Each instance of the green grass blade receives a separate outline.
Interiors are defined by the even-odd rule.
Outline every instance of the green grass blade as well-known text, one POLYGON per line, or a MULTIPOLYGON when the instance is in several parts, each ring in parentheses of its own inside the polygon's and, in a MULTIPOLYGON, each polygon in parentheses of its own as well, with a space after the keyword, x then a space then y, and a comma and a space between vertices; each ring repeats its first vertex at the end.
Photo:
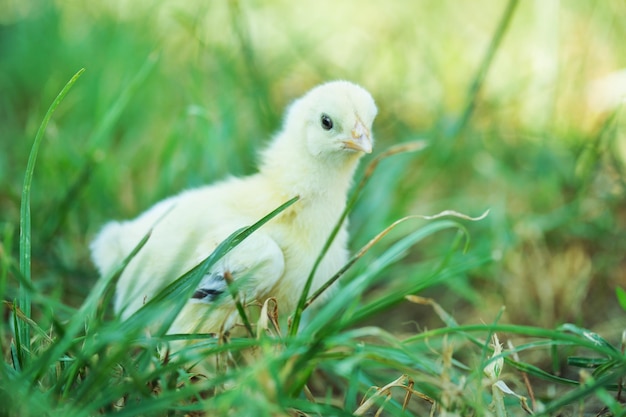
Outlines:
POLYGON ((613 354, 619 355, 620 351, 606 340, 600 336, 596 333, 580 327, 570 323, 566 323, 559 327, 559 330, 573 333, 596 344, 600 347, 605 347, 611 350, 613 354))
POLYGON ((128 256, 124 260, 117 269, 107 276, 100 279, 78 311, 74 315, 68 324, 64 326, 62 336, 57 339, 47 351, 38 358, 24 373, 24 378, 38 378, 74 344, 77 343, 76 335, 84 328, 85 324, 97 311, 101 298, 120 275, 124 269, 136 254, 145 244, 151 233, 149 231, 128 256))
MULTIPOLYGON (((28 159, 22 191, 22 195, 20 211, 20 247, 19 256, 20 270, 26 281, 31 282, 31 209, 30 205, 32 180, 36 161, 39 148, 48 124, 54 112, 74 84, 84 71, 84 67, 76 73, 66 84, 50 106, 39 127, 28 159)), ((25 323, 18 322, 18 327, 14 330, 20 333, 21 340, 25 345, 25 355, 22 359, 27 363, 29 359, 30 343, 30 327, 25 323)), ((20 285, 19 307, 27 318, 31 318, 31 300, 29 291, 20 285)))
POLYGON ((535 377, 543 379, 543 380, 566 385, 578 385, 578 382, 576 381, 561 377, 551 374, 535 366, 527 363, 514 361, 507 358, 506 363, 512 366, 522 372, 524 372, 535 377))
POLYGON ((548 404, 539 412, 535 416, 548 416, 565 406, 572 403, 588 397, 592 393, 607 386, 615 380, 616 376, 613 374, 606 374, 588 383, 581 384, 578 389, 569 392, 558 399, 548 404))
MULTIPOLYGON (((145 323, 149 322, 157 310, 163 320, 155 334, 162 335, 167 331, 180 311, 188 301, 191 294, 212 265, 266 223, 300 199, 298 197, 294 197, 271 212, 252 225, 238 230, 225 239, 212 253, 199 264, 167 286, 123 323, 124 327, 131 331, 138 328, 143 328, 145 323)), ((246 320, 244 315, 241 319, 246 320)))
MULTIPOLYGON (((475 266, 473 262, 466 260, 458 263, 458 265, 450 265, 450 260, 447 256, 426 278, 415 283, 410 282, 403 286, 401 290, 394 291, 387 294, 379 299, 360 308, 350 317, 349 321, 352 325, 388 308, 404 299, 406 295, 413 294, 440 281, 451 274, 457 274, 461 271, 468 269, 475 266)), ((463 226, 456 222, 447 220, 430 223, 394 245, 385 255, 378 258, 370 267, 368 271, 364 276, 365 282, 369 282, 380 274, 391 262, 396 260, 400 255, 404 253, 413 245, 433 234, 451 228, 457 228, 464 230, 463 226)), ((450 251, 454 251, 454 246, 450 251)))
POLYGON ((411 343, 419 342, 446 334, 451 334, 465 332, 469 333, 474 332, 485 332, 508 333, 523 335, 532 337, 549 339, 556 342, 564 342, 588 349, 599 354, 608 356, 621 362, 626 364, 626 359, 620 352, 615 352, 614 348, 610 348, 598 344, 593 341, 575 334, 563 331, 523 325, 497 324, 492 324, 488 325, 465 325, 452 328, 444 328, 427 331, 408 338, 404 342, 411 343))
MULTIPOLYGON (((392 246, 375 260, 366 271, 340 289, 333 297, 332 302, 326 304, 315 316, 302 332, 303 337, 314 339, 306 353, 300 357, 294 369, 304 368, 311 358, 326 345, 325 339, 331 335, 356 324, 360 321, 377 313, 400 301, 407 295, 417 291, 416 284, 405 285, 402 290, 395 291, 382 298, 357 309, 355 306, 360 297, 371 284, 381 277, 382 271, 405 256, 410 248, 418 242, 439 231, 451 228, 459 228, 464 230, 463 226, 455 222, 446 220, 430 223, 407 236, 392 246), (353 313, 345 313, 350 309, 355 309, 353 313)), ((298 393, 305 381, 299 370, 300 376, 294 376, 293 389, 292 393, 298 393)), ((394 223, 384 231, 387 231, 408 218, 404 218, 394 223)), ((434 274, 438 275, 441 271, 441 266, 434 274)), ((419 285, 427 286, 427 282, 420 282, 419 285)), ((372 240, 377 241, 378 237, 372 240)))
POLYGON ((626 290, 620 287, 616 287, 615 289, 616 293, 616 297, 621 308, 626 312, 626 290))
MULTIPOLYGON (((22 366, 24 354, 23 352, 24 348, 21 342, 21 332, 17 331, 15 333, 15 340, 13 344, 11 344, 11 355, 14 369, 19 372, 22 366)), ((12 310, 13 316, 13 325, 17 330, 19 325, 17 318, 18 317, 16 304, 14 301, 12 310)))
POLYGON ((390 148, 372 160, 366 169, 361 180, 347 203, 345 208, 317 258, 310 272, 302 292, 292 319, 292 323, 288 333, 293 336, 297 333, 301 319, 302 314, 305 308, 314 276, 323 258, 326 254, 348 215, 356 203, 361 192, 373 174, 379 163, 386 158, 398 154, 419 151, 425 148, 426 144, 422 141, 418 141, 401 144, 390 148))
POLYGON ((451 136, 455 137, 463 131, 472 115, 475 108, 478 95, 483 84, 496 52, 510 24, 513 15, 519 0, 509 0, 509 1, 488 47, 485 55, 468 91, 465 108, 460 118, 453 131, 451 136))
MULTIPOLYGON (((11 296, 7 294, 7 288, 9 273, 12 269, 17 270, 16 262, 13 258, 9 256, 5 248, 9 248, 13 247, 13 229, 9 227, 6 227, 0 242, 0 299, 5 300, 12 298, 11 296)), ((0 326, 0 341, 8 340, 11 338, 6 334, 11 332, 6 326, 0 326)), ((0 346, 4 347, 4 343, 0 342, 0 346)), ((17 275, 20 275, 19 270, 17 275)))
POLYGON ((46 242, 61 229, 73 203, 79 196, 84 187, 89 184, 89 179, 99 158, 97 157, 98 153, 109 146, 112 139, 111 131, 120 118, 130 101, 151 73, 158 61, 158 55, 151 53, 137 73, 111 106, 102 119, 96 126, 90 138, 86 161, 80 169, 67 189, 64 196, 58 203, 54 205, 42 240, 46 242))

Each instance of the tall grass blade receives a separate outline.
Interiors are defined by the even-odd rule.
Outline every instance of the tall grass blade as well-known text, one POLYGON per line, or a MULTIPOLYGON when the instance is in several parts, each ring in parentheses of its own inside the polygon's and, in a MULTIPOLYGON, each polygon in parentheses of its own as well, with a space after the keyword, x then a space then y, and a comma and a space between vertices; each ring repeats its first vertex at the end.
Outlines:
POLYGON ((481 89, 496 52, 510 24, 513 15, 519 0, 509 0, 494 34, 479 68, 476 73, 468 91, 465 108, 451 135, 453 138, 458 136, 465 128, 474 111, 478 95, 481 89))
MULTIPOLYGON (((169 329, 176 317, 189 299, 191 294, 199 284, 203 277, 216 262, 262 226, 300 199, 298 197, 294 197, 269 213, 251 226, 237 230, 227 238, 206 258, 198 265, 177 279, 162 290, 121 325, 130 331, 139 327, 150 320, 156 310, 163 320, 155 334, 162 335, 169 329)), ((241 320, 246 320, 245 315, 241 320)))
POLYGON ((573 333, 593 343, 598 345, 600 347, 604 347, 611 350, 615 355, 620 355, 620 351, 606 340, 598 335, 597 333, 593 332, 570 323, 566 323, 559 327, 559 330, 573 333))
MULTIPOLYGON (((7 287, 9 272, 12 269, 17 269, 13 258, 9 256, 7 248, 13 247, 13 229, 9 227, 5 227, 2 239, 0 242, 0 297, 3 301, 9 299, 7 292, 7 287)), ((0 326, 0 340, 9 340, 5 333, 8 329, 4 326, 0 326)), ((0 345, 4 346, 1 342, 0 345)))
POLYGON ((232 26, 243 60, 245 63, 244 67, 248 77, 243 77, 242 81, 249 80, 249 86, 248 90, 253 97, 258 110, 259 120, 267 130, 272 128, 275 117, 269 104, 271 100, 268 88, 268 82, 263 75, 260 69, 263 66, 257 65, 256 61, 251 34, 247 23, 245 13, 239 0, 229 1, 229 12, 232 26))
MULTIPOLYGON (((448 210, 433 216, 414 215, 405 217, 396 221, 379 233, 362 248, 332 277, 309 298, 305 304, 304 308, 306 308, 335 282, 357 261, 379 241, 393 229, 400 224, 411 219, 421 219, 430 220, 446 216, 454 216, 468 220, 476 221, 485 218, 489 211, 488 209, 481 217, 474 218, 452 211, 448 210)), ((466 247, 469 243, 469 235, 465 229, 461 227, 467 242, 466 247)))
POLYGON ((451 328, 449 327, 426 331, 410 337, 405 340, 406 343, 414 343, 449 334, 459 333, 486 332, 509 333, 523 335, 531 337, 548 339, 557 344, 575 345, 581 348, 585 348, 603 355, 626 362, 626 359, 620 353, 614 354, 613 349, 609 349, 585 338, 570 333, 557 330, 547 329, 532 326, 504 324, 484 324, 482 325, 465 325, 451 328))
MULTIPOLYGON (((30 205, 32 180, 38 151, 49 121, 52 115, 65 96, 84 71, 84 68, 78 71, 66 84, 50 106, 39 127, 28 159, 22 191, 22 195, 20 211, 20 242, 19 261, 21 274, 27 282, 31 282, 31 209, 30 205)), ((30 326, 25 323, 19 322, 15 331, 20 334, 20 337, 25 347, 22 366, 29 361, 30 343, 30 326)), ((20 285, 19 303, 19 307, 27 318, 31 318, 31 300, 29 291, 20 285)))
MULTIPOLYGON (((453 263, 448 259, 444 259, 440 264, 418 281, 404 283, 401 288, 393 292, 386 294, 382 297, 360 308, 352 314, 344 324, 344 326, 354 325, 394 305, 403 300, 406 295, 414 294, 454 276, 462 273, 485 263, 489 259, 467 260, 464 259, 453 263)), ((433 227, 426 230, 423 232, 431 234, 438 230, 443 230, 450 227, 457 227, 457 225, 433 224, 433 227)), ((456 250, 452 247, 450 251, 456 250)))
POLYGON ((620 287, 616 287, 615 289, 616 295, 618 302, 622 309, 626 312, 626 290, 620 287))
MULTIPOLYGON (((21 342, 21 332, 16 331, 14 344, 11 345, 11 355, 13 366, 16 371, 21 371, 22 363, 24 363, 24 354, 23 352, 24 348, 21 342)), ((17 307, 16 303, 14 301, 12 310, 13 316, 13 324, 16 330, 19 328, 18 320, 17 307)))
POLYGON ((572 403, 588 397, 591 394, 607 386, 616 379, 616 375, 612 374, 606 374, 588 383, 581 384, 578 388, 563 395, 558 399, 548 404, 541 410, 534 416, 548 416, 565 406, 572 403))
POLYGON ((89 140, 89 146, 86 161, 80 169, 62 199, 55 205, 42 240, 47 241, 61 229, 64 223, 72 205, 79 196, 83 188, 87 185, 98 159, 97 155, 103 149, 108 147, 112 138, 111 131, 117 122, 133 96, 151 73, 158 61, 158 54, 151 54, 146 60, 135 76, 121 93, 95 128, 89 140))
MULTIPOLYGON (((335 294, 331 303, 327 303, 315 316, 302 332, 303 336, 308 336, 314 340, 305 354, 299 358, 294 369, 303 369, 317 351, 326 346, 324 340, 331 335, 356 324, 361 321, 385 309, 401 300, 407 295, 417 291, 416 284, 406 285, 382 298, 356 310, 355 305, 361 297, 360 296, 372 283, 381 277, 381 272, 389 266, 403 258, 411 247, 425 238, 441 230, 449 228, 458 228, 465 230, 461 224, 447 220, 442 220, 431 223, 409 235, 395 244, 376 259, 366 271, 343 287, 335 294), (355 310, 350 314, 345 312, 351 309, 355 310)), ((411 216, 397 221, 385 229, 367 244, 362 251, 366 250, 397 225, 409 219, 423 216, 411 216)), ((300 376, 294 376, 293 393, 299 392, 305 381, 300 371, 300 376)), ((419 282, 419 286, 428 286, 427 281, 419 282)), ((353 259, 357 259, 363 254, 359 252, 353 259)), ((441 272, 441 267, 435 273, 441 272)))
POLYGON ((148 232, 131 252, 116 269, 109 275, 101 278, 89 294, 87 298, 80 308, 68 323, 63 328, 62 335, 52 344, 48 350, 37 359, 24 375, 27 378, 33 377, 38 378, 75 343, 77 343, 76 336, 84 327, 87 321, 96 314, 99 303, 102 297, 119 276, 139 250, 143 247, 149 238, 151 232, 148 232))
POLYGON ((347 203, 345 208, 317 258, 310 272, 302 292, 293 316, 289 334, 293 336, 297 333, 300 323, 302 314, 305 308, 314 276, 321 262, 342 226, 347 216, 354 206, 361 192, 373 174, 375 170, 381 161, 386 158, 397 154, 420 151, 426 147, 425 141, 416 141, 398 145, 390 148, 380 154, 370 162, 365 171, 361 180, 347 203))

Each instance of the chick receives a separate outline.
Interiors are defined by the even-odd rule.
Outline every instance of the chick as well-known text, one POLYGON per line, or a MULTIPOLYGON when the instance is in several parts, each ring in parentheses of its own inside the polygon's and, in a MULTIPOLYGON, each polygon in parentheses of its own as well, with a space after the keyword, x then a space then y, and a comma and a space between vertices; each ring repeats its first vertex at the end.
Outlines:
MULTIPOLYGON (((261 153, 258 173, 242 178, 230 178, 214 184, 182 192, 157 204, 133 220, 107 223, 91 244, 92 259, 102 275, 110 274, 132 250, 150 229, 154 228, 148 241, 127 266, 117 284, 114 308, 122 318, 127 318, 167 285, 207 257, 221 241, 240 228, 252 224, 286 201, 296 196, 301 197, 297 202, 251 235, 219 261, 204 277, 170 329, 170 333, 215 332, 233 325, 238 316, 233 302, 225 302, 208 317, 206 313, 212 303, 228 298, 226 278, 245 280, 242 292, 247 301, 276 297, 280 311, 290 313, 295 307, 315 260, 344 209, 353 175, 361 155, 372 152, 373 140, 371 129, 377 110, 373 98, 365 89, 347 81, 333 81, 315 87, 288 107, 282 129, 261 153)), ((346 226, 345 222, 313 277, 311 291, 315 291, 348 261, 346 226)))

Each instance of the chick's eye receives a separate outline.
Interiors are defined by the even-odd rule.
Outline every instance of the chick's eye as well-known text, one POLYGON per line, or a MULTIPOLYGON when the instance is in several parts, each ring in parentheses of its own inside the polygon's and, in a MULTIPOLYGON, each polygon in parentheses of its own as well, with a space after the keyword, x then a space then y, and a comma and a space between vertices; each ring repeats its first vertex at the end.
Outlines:
POLYGON ((320 119, 322 128, 327 131, 333 128, 333 122, 331 118, 327 115, 326 114, 322 114, 320 119))

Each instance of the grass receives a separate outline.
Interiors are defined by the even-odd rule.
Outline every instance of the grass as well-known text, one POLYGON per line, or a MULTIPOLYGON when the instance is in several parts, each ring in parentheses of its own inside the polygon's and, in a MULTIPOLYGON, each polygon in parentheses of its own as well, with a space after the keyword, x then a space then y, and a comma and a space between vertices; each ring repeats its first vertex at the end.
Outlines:
POLYGON ((450 2, 340 4, 292 7, 287 1, 268 5, 250 3, 144 2, 128 6, 125 2, 55 3, 34 1, 0 6, 0 289, 4 305, 0 339, 4 360, 0 367, 0 409, 3 416, 165 415, 527 415, 626 415, 624 404, 626 305, 623 255, 626 250, 624 164, 624 112, 620 106, 600 108, 602 95, 593 80, 626 66, 623 21, 626 11, 620 2, 541 3, 480 1, 471 6, 450 2), (365 85, 376 98, 381 112, 375 124, 376 156, 363 162, 349 205, 353 259, 334 277, 343 283, 333 300, 310 314, 307 325, 298 330, 298 321, 314 294, 303 293, 296 312, 284 312, 271 299, 263 305, 238 305, 248 327, 227 335, 166 335, 166 323, 150 336, 144 332, 157 312, 172 319, 202 270, 260 224, 233 236, 197 269, 179 279, 125 323, 112 315, 109 304, 117 275, 98 278, 88 258, 88 242, 107 219, 132 217, 162 197, 233 174, 253 172, 255 152, 277 127, 285 104, 314 84, 330 78, 349 78, 365 85), (449 209, 475 217, 489 209, 488 216, 476 221, 457 216, 424 218, 449 209), (191 365, 201 361, 214 364, 209 378, 194 375, 191 365), (203 340, 177 352, 168 351, 169 342, 191 338, 203 340))

